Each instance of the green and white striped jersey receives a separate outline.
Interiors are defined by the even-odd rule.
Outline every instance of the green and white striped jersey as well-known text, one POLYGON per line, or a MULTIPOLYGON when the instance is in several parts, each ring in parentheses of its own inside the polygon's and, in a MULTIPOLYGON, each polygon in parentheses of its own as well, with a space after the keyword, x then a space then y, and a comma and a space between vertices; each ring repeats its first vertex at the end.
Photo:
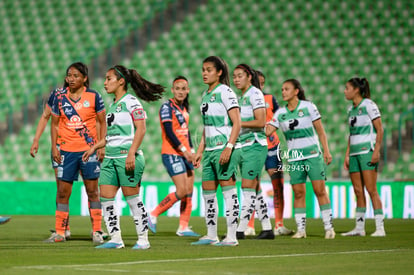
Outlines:
POLYGON ((374 149, 376 141, 376 130, 373 125, 372 121, 381 116, 380 112, 376 104, 372 100, 365 98, 360 102, 358 106, 350 106, 348 110, 348 120, 350 128, 350 156, 360 154, 364 154, 374 149))
POLYGON ((317 108, 312 102, 299 100, 299 102, 295 110, 291 111, 286 107, 278 109, 269 123, 275 127, 282 130, 286 138, 288 149, 288 162, 307 159, 317 157, 321 152, 319 141, 316 131, 313 125, 313 121, 320 119, 321 117, 317 108))
MULTIPOLYGON (((241 121, 250 121, 254 120, 254 110, 261 108, 266 108, 264 97, 263 93, 260 90, 253 86, 251 86, 239 99, 241 121)), ((256 141, 262 145, 267 147, 267 139, 263 128, 246 128, 242 127, 239 136, 239 140, 243 147, 252 145, 256 141)))
POLYGON ((112 103, 109 108, 106 117, 107 123, 106 148, 105 157, 110 158, 126 158, 133 141, 135 133, 135 128, 134 121, 146 119, 146 114, 139 100, 134 96, 128 93, 116 102, 112 103))
POLYGON ((219 84, 210 92, 205 91, 203 94, 202 100, 200 108, 204 125, 205 135, 206 151, 210 151, 224 148, 230 136, 232 128, 232 123, 228 113, 230 109, 239 107, 236 94, 232 90, 231 88, 223 84, 219 84))

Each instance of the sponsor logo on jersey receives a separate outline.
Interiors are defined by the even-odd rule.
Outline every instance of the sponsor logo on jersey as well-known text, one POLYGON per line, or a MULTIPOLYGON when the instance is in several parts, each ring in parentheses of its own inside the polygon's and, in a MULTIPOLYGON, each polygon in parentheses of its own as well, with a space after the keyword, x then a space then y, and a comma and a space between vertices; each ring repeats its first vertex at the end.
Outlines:
POLYGON ((64 108, 64 114, 68 116, 72 115, 73 109, 74 108, 64 108))
POLYGON ((81 118, 79 116, 75 115, 73 115, 70 119, 68 123, 67 124, 68 127, 71 128, 77 129, 79 128, 83 128, 83 124, 81 118))
POLYGON ((71 107, 71 105, 67 102, 66 101, 62 107, 71 107))

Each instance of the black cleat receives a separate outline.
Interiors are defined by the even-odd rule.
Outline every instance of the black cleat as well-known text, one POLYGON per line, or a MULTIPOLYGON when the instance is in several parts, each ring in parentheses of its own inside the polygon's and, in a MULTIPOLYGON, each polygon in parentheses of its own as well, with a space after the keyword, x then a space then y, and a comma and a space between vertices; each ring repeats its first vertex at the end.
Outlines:
POLYGON ((236 232, 236 236, 237 240, 245 239, 245 235, 244 232, 236 232))
POLYGON ((260 234, 254 239, 274 239, 275 237, 273 230, 264 230, 260 232, 260 234))

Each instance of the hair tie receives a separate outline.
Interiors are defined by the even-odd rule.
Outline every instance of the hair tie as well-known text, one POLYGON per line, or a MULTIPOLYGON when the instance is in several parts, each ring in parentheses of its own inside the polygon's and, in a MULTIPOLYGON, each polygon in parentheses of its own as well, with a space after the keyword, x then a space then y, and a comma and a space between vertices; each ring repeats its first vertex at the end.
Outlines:
POLYGON ((117 71, 115 72, 119 72, 117 73, 122 77, 120 78, 124 78, 127 82, 127 80, 123 74, 115 67, 113 68, 117 71))

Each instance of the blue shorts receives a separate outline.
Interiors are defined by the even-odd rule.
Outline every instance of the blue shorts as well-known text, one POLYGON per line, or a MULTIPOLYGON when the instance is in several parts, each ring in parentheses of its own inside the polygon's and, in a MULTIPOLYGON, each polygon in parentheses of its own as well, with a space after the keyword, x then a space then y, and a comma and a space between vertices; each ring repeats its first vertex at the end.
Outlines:
POLYGON ((177 155, 166 154, 162 154, 162 160, 165 167, 170 177, 184 173, 185 173, 189 170, 194 170, 193 164, 189 163, 184 157, 177 155))
POLYGON ((83 179, 89 180, 98 179, 100 174, 100 163, 97 159, 96 153, 90 156, 87 162, 82 162, 82 156, 84 152, 67 152, 61 150, 60 153, 62 158, 62 162, 58 166, 58 171, 57 175, 58 179, 68 182, 78 181, 79 170, 81 172, 83 179))
POLYGON ((280 149, 280 143, 276 145, 276 146, 269 149, 268 150, 267 157, 265 163, 265 168, 266 170, 273 169, 282 170, 283 166, 283 162, 281 158, 280 149))

